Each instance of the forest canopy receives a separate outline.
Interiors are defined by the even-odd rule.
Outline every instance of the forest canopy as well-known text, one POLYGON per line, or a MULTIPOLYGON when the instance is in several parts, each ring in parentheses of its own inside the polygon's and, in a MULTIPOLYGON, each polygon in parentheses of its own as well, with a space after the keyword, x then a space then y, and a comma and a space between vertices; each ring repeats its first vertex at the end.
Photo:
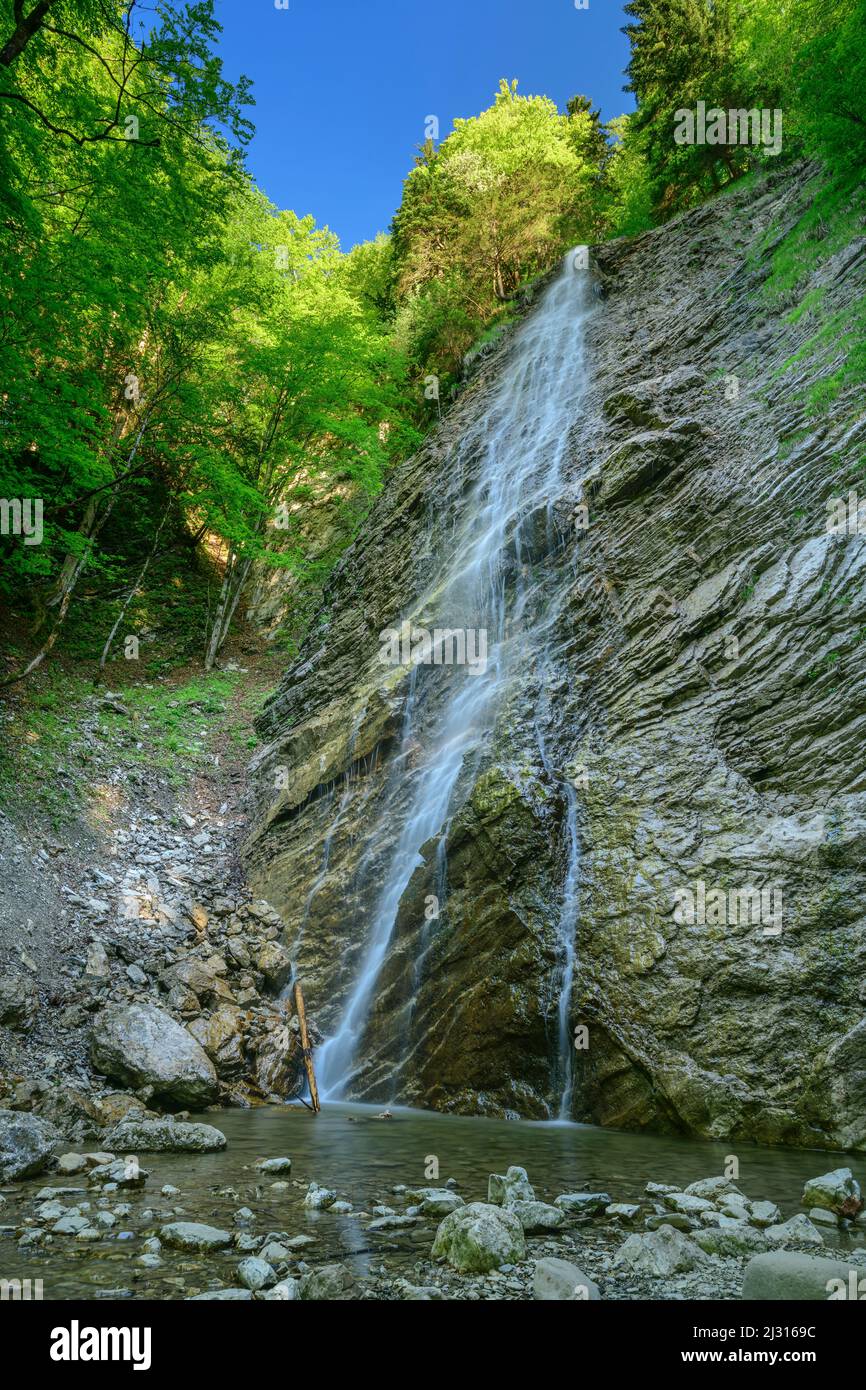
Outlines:
POLYGON ((5 672, 7 682, 34 670, 62 637, 75 654, 104 663, 112 658, 133 613, 144 628, 183 618, 190 649, 215 664, 253 574, 286 569, 315 594, 395 462, 406 455, 460 384, 471 358, 519 314, 524 287, 551 270, 570 246, 645 231, 775 159, 819 158, 838 181, 854 179, 865 154, 866 0, 634 0, 626 6, 631 55, 626 77, 637 110, 605 122, 582 93, 563 109, 503 78, 489 108, 419 148, 390 231, 344 254, 331 231, 272 204, 245 169, 245 150, 253 132, 251 84, 223 74, 213 0, 158 4, 155 12, 127 0, 0 0, 0 495, 4 502, 0 557, 0 600, 27 630, 5 672), (706 106, 779 111, 785 124, 782 145, 678 143, 673 136, 678 111, 706 106), (328 546, 310 546, 309 511, 323 497, 336 499, 338 519, 328 546), (39 499, 39 538, 22 536, 20 509, 24 499, 39 499))

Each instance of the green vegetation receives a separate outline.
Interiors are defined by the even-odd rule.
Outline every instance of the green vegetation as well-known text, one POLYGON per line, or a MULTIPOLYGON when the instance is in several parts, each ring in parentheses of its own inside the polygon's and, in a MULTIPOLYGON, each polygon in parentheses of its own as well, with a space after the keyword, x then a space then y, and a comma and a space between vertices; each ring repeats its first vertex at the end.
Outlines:
POLYGON ((866 81, 866 52, 862 41, 866 26, 866 0, 634 0, 624 8, 633 21, 625 27, 631 42, 629 84, 639 106, 628 127, 628 137, 642 156, 657 216, 693 205, 751 170, 781 157, 763 144, 677 143, 673 137, 677 112, 704 102, 707 109, 782 112, 782 158, 820 157, 832 172, 862 168, 866 151, 866 126, 862 114, 862 95, 866 81))
POLYGON ((29 675, 52 650, 111 669, 134 633, 144 675, 156 680, 193 657, 215 665, 252 579, 281 568, 291 576, 293 612, 283 628, 283 650, 295 652, 320 604, 323 583, 365 514, 390 465, 407 454, 459 385, 466 366, 524 312, 528 289, 574 245, 642 232, 680 210, 797 157, 822 161, 788 229, 773 229, 764 249, 773 264, 763 292, 805 336, 789 368, 809 354, 823 364, 807 405, 822 412, 866 376, 866 307, 828 314, 810 275, 863 232, 863 193, 866 0, 633 0, 626 8, 632 57, 626 74, 638 108, 603 125, 589 98, 575 95, 566 110, 503 79, 490 107, 422 148, 407 178, 391 232, 344 254, 331 232, 270 203, 244 169, 251 99, 249 81, 228 82, 221 71, 213 0, 158 4, 142 26, 137 0, 59 0, 30 7, 0 0, 0 498, 43 500, 43 542, 27 546, 20 535, 0 535, 0 617, 17 635, 0 684, 29 675), (677 114, 698 104, 782 112, 782 150, 759 144, 676 143, 677 114))
POLYGON ((423 366, 439 357, 446 372, 493 321, 503 319, 521 282, 548 269, 569 245, 589 240, 600 228, 596 187, 608 145, 587 102, 578 98, 564 115, 545 97, 517 95, 517 83, 503 80, 492 106, 475 119, 455 121, 455 128, 437 149, 428 141, 406 182, 401 206, 395 217, 393 249, 398 336, 413 363, 423 366))
POLYGON ((256 742, 251 725, 269 690, 260 683, 250 686, 241 671, 199 674, 158 683, 115 684, 108 696, 94 691, 93 684, 66 667, 51 664, 36 672, 29 699, 10 706, 4 720, 4 732, 0 747, 0 800, 6 808, 39 809, 50 817, 56 830, 76 815, 98 813, 104 801, 109 810, 123 794, 125 781, 159 778, 169 787, 179 788, 214 766, 213 756, 245 759, 256 742))
POLYGON ((30 616, 33 655, 12 677, 40 663, 81 601, 94 611, 78 633, 80 654, 97 660, 117 618, 117 640, 147 618, 136 610, 137 590, 145 578, 159 610, 196 555, 209 562, 210 613, 192 629, 210 667, 225 642, 243 586, 256 561, 302 570, 305 558, 292 511, 296 490, 333 481, 352 495, 373 496, 391 459, 402 456, 415 437, 402 403, 403 368, 374 302, 354 289, 350 265, 331 233, 271 205, 243 170, 248 83, 227 84, 213 48, 219 33, 211 2, 161 6, 148 36, 131 38, 134 4, 37 5, 33 33, 23 33, 22 6, 0 2, 0 198, 0 367, 2 432, 1 496, 44 500, 44 535, 41 545, 3 537, 0 597, 30 616))
POLYGON ((809 360, 818 379, 806 390, 806 402, 811 414, 824 414, 848 387, 862 386, 866 379, 866 304, 861 300, 829 314, 823 309, 826 287, 805 288, 816 271, 860 237, 866 227, 866 192, 857 174, 843 168, 828 178, 818 174, 802 189, 797 218, 772 253, 771 271, 764 285, 764 296, 775 309, 789 307, 788 322, 813 329, 800 346, 775 372, 779 377, 802 361, 809 360))

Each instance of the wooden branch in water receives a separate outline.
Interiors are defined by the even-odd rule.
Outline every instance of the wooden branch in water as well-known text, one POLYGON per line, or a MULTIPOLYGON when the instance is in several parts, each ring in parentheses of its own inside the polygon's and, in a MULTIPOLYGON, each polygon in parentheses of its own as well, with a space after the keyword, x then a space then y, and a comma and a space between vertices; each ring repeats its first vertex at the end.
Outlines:
POLYGON ((313 1111, 317 1113, 321 1110, 314 1068, 312 1052, 307 1025, 303 995, 300 981, 295 981, 293 988, 293 1000, 299 1023, 304 1062, 310 1093, 313 1111))

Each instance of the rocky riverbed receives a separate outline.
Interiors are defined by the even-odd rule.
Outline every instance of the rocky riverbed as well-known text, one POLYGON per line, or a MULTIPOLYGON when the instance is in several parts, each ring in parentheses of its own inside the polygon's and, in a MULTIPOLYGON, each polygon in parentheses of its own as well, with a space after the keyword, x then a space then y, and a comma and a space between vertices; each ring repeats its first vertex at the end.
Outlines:
POLYGON ((31 1114, 0 1112, 0 1271, 5 1279, 41 1280, 44 1298, 487 1300, 571 1299, 739 1299, 824 1297, 830 1279, 866 1279, 866 1225, 857 1177, 848 1167, 828 1171, 819 1154, 746 1149, 737 1157, 710 1145, 609 1133, 591 1127, 534 1125, 335 1105, 319 1115, 277 1107, 166 1119, 145 1114, 102 1131, 99 1147, 66 1149, 31 1114), (737 1181, 723 1175, 732 1164, 741 1170, 737 1181))

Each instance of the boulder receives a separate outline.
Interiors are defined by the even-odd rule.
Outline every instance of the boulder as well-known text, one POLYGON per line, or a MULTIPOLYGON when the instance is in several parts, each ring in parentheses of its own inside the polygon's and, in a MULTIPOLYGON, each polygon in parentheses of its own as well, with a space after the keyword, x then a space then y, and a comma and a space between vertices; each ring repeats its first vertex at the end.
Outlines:
POLYGON ((752 1224, 761 1227, 771 1226, 781 1223, 781 1212, 777 1205, 769 1201, 755 1201, 750 1204, 749 1218, 752 1224))
POLYGON ((30 1113, 4 1110, 0 1110, 0 1181, 12 1181, 38 1174, 46 1168, 61 1138, 59 1131, 48 1121, 30 1113))
POLYGON ((817 1224, 838 1227, 840 1218, 834 1212, 824 1208, 814 1207, 808 1211, 808 1219, 817 1224))
POLYGON ((258 1298, 267 1301, 297 1301, 300 1296, 300 1288, 299 1281, 289 1278, 279 1282, 271 1288, 259 1293, 258 1298))
POLYGON ((121 1123, 105 1136, 105 1142, 112 1149, 119 1152, 214 1152, 224 1149, 227 1143, 225 1135, 215 1127, 206 1124, 175 1121, 169 1119, 149 1120, 130 1119, 121 1123))
POLYGON ((57 1128, 67 1140, 72 1141, 77 1145, 97 1137, 102 1124, 101 1107, 90 1094, 72 1086, 62 1085, 52 1087, 38 1100, 37 1113, 57 1128))
POLYGON ((405 1229, 417 1224, 419 1218, 408 1214, 404 1215, 392 1214, 379 1217, 369 1223, 367 1230, 373 1232, 405 1229))
POLYGON ((727 1226, 696 1231, 692 1238, 706 1254, 728 1257, 735 1257, 766 1249, 767 1242, 763 1233, 745 1221, 727 1226))
POLYGON ((150 1172, 140 1167, 137 1158, 133 1155, 126 1159, 119 1159, 91 1168, 88 1174, 88 1183, 92 1186, 105 1187, 109 1184, 122 1190, 137 1190, 144 1187, 150 1172))
POLYGON ((829 1301, 834 1298, 839 1300, 849 1296, 852 1286, 858 1288, 858 1299, 866 1296, 866 1279, 863 1268, 846 1261, 791 1252, 778 1251, 755 1256, 746 1266, 741 1297, 745 1300, 768 1301, 829 1301), (864 1286, 859 1289, 860 1280, 864 1286))
POLYGON ((111 1005, 100 1014, 94 1023, 91 1046, 91 1056, 94 1067, 105 1074, 135 1088, 148 1087, 165 1102, 196 1108, 206 1106, 217 1098, 218 1087, 215 1069, 203 1049, 184 1027, 163 1010, 151 1004, 136 1003, 129 1005, 111 1005))
POLYGON ((277 1277, 273 1268, 265 1259, 256 1257, 248 1257, 240 1262, 237 1269, 237 1277, 242 1286, 256 1292, 273 1286, 277 1281, 277 1277))
POLYGON ((610 1205, 612 1200, 608 1193, 566 1193, 558 1196, 553 1204, 570 1214, 592 1214, 602 1212, 610 1205))
POLYGON ((182 1221, 167 1224, 160 1229, 160 1239, 166 1246, 187 1251, 205 1252, 230 1246, 233 1238, 229 1232, 200 1223, 182 1221))
POLYGON ((704 1212, 715 1210, 715 1204, 710 1200, 697 1195, 681 1192, 667 1193, 663 1198, 664 1204, 670 1209, 688 1215, 699 1216, 704 1212))
POLYGON ((627 1269, 634 1273, 662 1277, 690 1271, 709 1262, 709 1258, 693 1240, 671 1226, 665 1226, 644 1235, 632 1234, 613 1258, 613 1267, 627 1269))
POLYGON ((601 1295, 598 1286, 576 1265, 565 1260, 554 1258, 545 1258, 536 1263, 533 1282, 533 1299, 543 1301, 600 1301, 601 1295))
POLYGON ((292 1257, 291 1250, 277 1239, 266 1239, 265 1243, 258 1252, 260 1259, 273 1266, 289 1261, 292 1257))
POLYGON ((287 1174, 291 1172, 292 1164, 291 1158, 283 1156, 260 1160, 256 1165, 256 1169, 263 1174, 270 1175, 287 1174))
POLYGON ((438 1189, 429 1187, 410 1190, 407 1195, 420 1206, 423 1213, 429 1215, 444 1216, 464 1205, 464 1199, 455 1192, 447 1188, 438 1189))
POLYGON ((640 1213, 641 1209, 640 1204, 616 1203, 611 1203, 605 1210, 605 1215, 609 1218, 628 1224, 634 1222, 640 1213))
POLYGON ((490 1174, 488 1184, 488 1204, 508 1206, 517 1201, 535 1201, 535 1193, 530 1183, 525 1169, 518 1166, 510 1166, 505 1175, 490 1174))
POLYGON ((405 1279, 397 1279, 393 1285, 394 1289, 404 1301, 442 1301, 443 1293, 439 1286, 431 1285, 424 1286, 414 1285, 405 1279))
POLYGON ((726 1196, 744 1196, 731 1180, 721 1176, 698 1180, 688 1185, 684 1190, 687 1195, 715 1201, 726 1196))
POLYGON ((73 1211, 55 1221, 51 1228, 53 1234, 78 1236, 82 1232, 90 1228, 89 1219, 84 1215, 73 1211))
POLYGON ((167 968, 159 977, 159 983, 170 995, 176 990, 191 993, 203 1003, 218 1006, 221 1001, 232 1003, 234 998, 229 987, 207 963, 193 956, 167 968))
POLYGON ((314 1182, 309 1185, 308 1190, 304 1198, 304 1206, 313 1210, 324 1210, 332 1207, 337 1200, 337 1195, 336 1191, 322 1187, 314 1182))
POLYGON ((659 1230, 662 1226, 668 1225, 684 1233, 689 1233, 699 1228, 698 1222, 693 1218, 677 1212, 664 1212, 662 1213, 655 1213, 647 1217, 644 1224, 648 1231, 659 1230))
POLYGON ((274 1018, 270 1026, 251 1043, 255 1059, 254 1063, 256 1084, 264 1095, 284 1099, 299 1095, 306 1083, 302 1049, 298 1035, 280 1019, 274 1018))
POLYGON ((207 1017, 201 1015, 189 1024, 188 1030, 211 1059, 219 1076, 229 1079, 238 1075, 244 1070, 246 1062, 244 1050, 244 1013, 236 1006, 223 1003, 207 1017))
POLYGON ((509 1208, 518 1218, 525 1234, 538 1233, 557 1229, 564 1224, 565 1216, 563 1209, 537 1201, 520 1201, 512 1203, 509 1208))
POLYGON ((265 943, 257 954, 255 962, 256 968, 264 976, 267 987, 276 992, 280 991, 290 981, 292 970, 292 963, 291 958, 286 950, 276 942, 271 941, 265 943))
POLYGON ((805 1214, 799 1213, 785 1222, 768 1227, 764 1231, 765 1238, 773 1245, 785 1245, 791 1243, 823 1244, 823 1236, 805 1214))
POLYGON ((107 1128, 120 1122, 131 1115, 146 1117, 146 1108, 141 1100, 128 1092, 121 1091, 110 1093, 99 1098, 97 1103, 101 1124, 107 1128))
POLYGON ((78 1173, 86 1171, 89 1165, 84 1155, 72 1152, 61 1154, 57 1161, 57 1173, 66 1176, 73 1176, 78 1173))
POLYGON ((463 1273, 487 1273, 505 1264, 513 1264, 525 1258, 526 1249, 523 1228, 518 1218, 508 1207, 476 1202, 462 1207, 445 1217, 438 1229, 431 1252, 433 1258, 443 1258, 454 1268, 463 1273))
POLYGON ((35 1020, 39 1004, 38 990, 32 980, 16 971, 0 975, 0 1024, 12 1030, 24 1031, 30 1028, 35 1020))
POLYGON ((342 1299, 354 1281, 351 1271, 342 1264, 330 1264, 309 1272, 302 1277, 298 1292, 301 1300, 310 1301, 332 1301, 342 1299))
POLYGON ((802 1205, 807 1208, 816 1207, 834 1211, 838 1216, 853 1217, 859 1213, 863 1205, 860 1187, 850 1168, 840 1168, 806 1182, 802 1198, 802 1205))
POLYGON ((752 1205, 747 1198, 735 1196, 730 1196, 721 1200, 719 1204, 719 1210, 724 1217, 740 1222, 749 1221, 751 1217, 751 1209, 752 1205))

